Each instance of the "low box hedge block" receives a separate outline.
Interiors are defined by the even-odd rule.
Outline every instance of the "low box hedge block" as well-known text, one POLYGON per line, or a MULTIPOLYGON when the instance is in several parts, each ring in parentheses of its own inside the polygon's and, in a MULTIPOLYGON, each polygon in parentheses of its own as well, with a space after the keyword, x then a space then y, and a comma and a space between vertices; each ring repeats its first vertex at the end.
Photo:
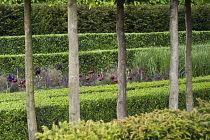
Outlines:
MULTIPOLYGON (((127 49, 127 64, 127 68, 130 70, 138 69, 141 70, 146 70, 147 74, 153 74, 154 70, 158 70, 161 74, 162 72, 169 73, 169 68, 170 62, 169 47, 153 48, 139 48, 127 49), (153 52, 157 54, 153 55, 153 52), (140 61, 144 59, 146 61, 140 61), (150 61, 153 63, 150 65, 150 61), (139 66, 142 65, 142 67, 139 66)), ((83 51, 79 51, 79 58, 80 74, 85 74, 89 71, 101 72, 115 68, 117 66, 118 58, 118 49, 112 50, 105 50, 83 51)), ((63 52, 61 53, 35 54, 33 54, 33 64, 34 68, 38 67, 43 69, 44 68, 51 68, 58 64, 62 64, 62 71, 65 75, 68 71, 68 52, 63 52)), ((209 44, 204 45, 195 45, 192 50, 193 66, 193 77, 209 75, 210 73, 208 70, 210 67, 208 64, 209 57, 208 53, 209 49, 208 48, 209 44), (204 63, 199 63, 202 61, 204 63)), ((17 68, 20 74, 24 75, 25 71, 25 54, 19 55, 0 55, 0 74, 12 74, 17 75, 17 68)), ((180 55, 179 72, 180 77, 184 77, 185 72, 184 67, 185 64, 184 59, 184 46, 180 46, 180 55)))
MULTIPOLYGON (((81 119, 86 120, 95 120, 93 121, 103 120, 106 122, 110 121, 116 118, 117 89, 117 85, 103 85, 105 86, 81 87, 80 89, 80 93, 81 119)), ((155 109, 163 109, 168 107, 169 87, 168 85, 169 81, 164 81, 155 82, 147 83, 134 83, 128 84, 127 97, 127 107, 128 115, 130 116, 147 112, 151 112, 155 109)), ((0 139, 10 139, 15 137, 17 139, 27 139, 27 130, 25 104, 25 92, 18 92, 20 93, 0 94, 0 139)), ((35 91, 36 113, 37 115, 38 131, 41 131, 41 126, 43 125, 51 127, 52 123, 58 124, 59 121, 63 122, 68 120, 68 89, 56 89, 52 90, 47 90, 35 91)), ((193 87, 194 99, 199 98, 209 101, 210 97, 210 87, 209 76, 205 77, 200 77, 193 79, 193 87)), ((184 110, 185 106, 185 87, 184 82, 186 81, 182 78, 179 82, 179 108, 184 110)), ((194 100, 196 107, 198 104, 197 100, 194 100)))

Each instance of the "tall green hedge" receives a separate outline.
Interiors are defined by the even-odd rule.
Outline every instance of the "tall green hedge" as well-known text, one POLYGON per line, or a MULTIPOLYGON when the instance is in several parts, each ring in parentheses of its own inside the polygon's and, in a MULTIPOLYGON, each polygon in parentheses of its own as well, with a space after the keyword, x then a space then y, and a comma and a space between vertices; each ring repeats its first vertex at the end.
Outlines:
MULTIPOLYGON (((134 6, 130 5, 125 7, 125 32, 129 33, 150 32, 158 32, 169 31, 169 5, 162 6, 156 5, 140 5, 134 6)), ((65 5, 39 4, 32 4, 32 20, 33 34, 39 35, 44 34, 67 34, 67 6, 65 5)), ((102 6, 92 7, 90 10, 88 5, 78 5, 78 33, 116 33, 116 6, 102 6)), ((23 5, 6 5, 0 4, 0 36, 10 35, 11 36, 24 34, 23 9, 23 5)), ((206 5, 198 6, 192 6, 192 12, 193 30, 198 31, 206 31, 210 30, 210 6, 206 5)), ((184 7, 180 5, 179 10, 179 24, 178 26, 180 31, 185 31, 184 11, 184 7)))
MULTIPOLYGON (((128 49, 133 48, 159 47, 169 47, 170 45, 170 37, 169 32, 154 32, 150 33, 127 33, 125 34, 126 38, 126 44, 128 49)), ((84 34, 80 34, 78 35, 79 39, 79 51, 105 50, 108 50, 117 49, 117 38, 115 33, 88 33, 84 34)), ((68 50, 68 39, 67 34, 52 34, 50 35, 34 35, 33 38, 33 53, 35 54, 39 53, 37 54, 44 53, 42 54, 52 53, 67 52, 68 50)), ((25 40, 24 36, 7 36, 5 37, 0 37, 0 55, 7 55, 12 54, 10 55, 19 54, 25 54, 24 50, 25 46, 24 41, 25 40)), ((193 31, 193 43, 194 45, 198 44, 202 44, 209 43, 210 41, 210 31, 193 31)), ((179 32, 179 44, 184 46, 186 38, 185 32, 179 32)))
MULTIPOLYGON (((109 85, 86 87, 80 88, 80 95, 81 117, 82 120, 95 120, 93 121, 103 120, 106 122, 110 121, 116 118, 117 89, 117 84, 113 85, 109 85)), ((127 106, 128 116, 133 116, 133 115, 152 111, 155 109, 163 109, 168 107, 169 88, 168 83, 170 81, 155 81, 157 82, 132 83, 127 85, 127 106)), ((0 140, 8 140, 15 139, 20 140, 27 139, 27 120, 25 106, 25 92, 19 92, 21 93, 0 94, 0 140)), ((68 120, 68 89, 55 89, 53 90, 43 90, 35 92, 36 110, 37 117, 38 131, 40 132, 43 125, 50 127, 54 121, 56 124, 60 121, 62 122, 68 120)), ((193 78, 193 89, 195 106, 199 105, 195 98, 201 98, 201 99, 209 101, 210 97, 210 90, 209 76, 205 77, 193 78)), ((179 109, 185 109, 185 79, 179 79, 179 109)))

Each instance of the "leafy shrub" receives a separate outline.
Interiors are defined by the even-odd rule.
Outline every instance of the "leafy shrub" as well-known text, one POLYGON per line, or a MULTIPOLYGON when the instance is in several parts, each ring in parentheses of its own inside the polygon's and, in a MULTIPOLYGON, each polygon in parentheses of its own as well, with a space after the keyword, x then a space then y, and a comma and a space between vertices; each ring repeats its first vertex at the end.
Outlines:
MULTIPOLYGON (((102 121, 94 122, 90 120, 86 122, 84 121, 80 121, 75 124, 68 124, 66 121, 62 123, 60 121, 58 125, 53 124, 52 128, 50 131, 47 126, 43 126, 43 133, 36 133, 36 137, 42 140, 53 139, 73 140, 74 139, 90 139, 94 140, 101 139, 108 139, 112 140, 123 139, 140 139, 138 140, 145 139, 209 139, 210 137, 209 132, 210 134, 210 115, 206 113, 197 111, 195 110, 190 113, 183 111, 178 110, 178 111, 169 110, 165 109, 166 110, 156 110, 150 113, 142 114, 138 116, 130 116, 120 121, 116 120, 106 123, 102 121)), ((209 110, 210 102, 205 102, 206 106, 200 108, 205 109, 209 110)))

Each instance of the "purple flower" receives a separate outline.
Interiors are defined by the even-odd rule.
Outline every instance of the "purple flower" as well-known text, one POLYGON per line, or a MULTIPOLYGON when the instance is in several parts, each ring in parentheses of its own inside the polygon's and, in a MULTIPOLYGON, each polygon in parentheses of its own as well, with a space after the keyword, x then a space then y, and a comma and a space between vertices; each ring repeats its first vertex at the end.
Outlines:
POLYGON ((13 81, 15 77, 12 75, 11 77, 11 75, 7 77, 7 81, 12 82, 13 81))
POLYGON ((129 80, 132 80, 132 77, 128 77, 129 80))
POLYGON ((26 80, 22 80, 21 82, 20 80, 20 84, 24 84, 26 80))
POLYGON ((21 85, 17 86, 19 87, 23 87, 22 83, 21 85))
POLYGON ((19 80, 15 79, 14 78, 13 82, 17 82, 19 80))
POLYGON ((105 79, 104 78, 100 78, 97 80, 101 81, 105 79))
POLYGON ((144 73, 146 71, 142 70, 141 69, 140 73, 144 73))
POLYGON ((93 74, 95 72, 93 71, 88 71, 89 74, 93 74))
POLYGON ((117 81, 119 80, 114 80, 115 83, 119 82, 117 81))
POLYGON ((110 76, 111 80, 112 79, 116 78, 114 76, 110 76))
POLYGON ((17 86, 21 88, 26 88, 26 85, 21 85, 23 84, 17 86))
POLYGON ((153 72, 157 73, 160 71, 156 70, 153 72))
POLYGON ((38 67, 36 67, 35 70, 35 75, 37 75, 41 73, 41 69, 38 67))
POLYGON ((55 67, 57 70, 61 70, 62 66, 61 64, 57 64, 56 66, 55 64, 55 67))

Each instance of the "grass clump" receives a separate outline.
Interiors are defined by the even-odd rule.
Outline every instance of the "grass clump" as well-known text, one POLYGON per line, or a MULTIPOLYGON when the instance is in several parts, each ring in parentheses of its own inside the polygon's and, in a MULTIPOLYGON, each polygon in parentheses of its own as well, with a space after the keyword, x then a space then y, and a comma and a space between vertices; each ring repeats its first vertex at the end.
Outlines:
MULTIPOLYGON (((142 70, 140 69, 145 70, 145 72, 149 75, 154 75, 156 69, 157 71, 158 69, 159 73, 169 73, 170 63, 170 48, 159 48, 155 48, 139 51, 134 55, 134 60, 136 60, 132 62, 133 67, 142 70)), ((210 49, 209 44, 204 44, 206 45, 199 45, 193 46, 192 51, 192 62, 193 66, 192 67, 192 71, 193 77, 208 75, 209 75, 209 71, 210 67, 209 63, 210 63, 209 55, 210 53, 210 49)), ((178 70, 179 78, 184 78, 185 76, 185 46, 180 46, 179 49, 179 68, 178 70)))

